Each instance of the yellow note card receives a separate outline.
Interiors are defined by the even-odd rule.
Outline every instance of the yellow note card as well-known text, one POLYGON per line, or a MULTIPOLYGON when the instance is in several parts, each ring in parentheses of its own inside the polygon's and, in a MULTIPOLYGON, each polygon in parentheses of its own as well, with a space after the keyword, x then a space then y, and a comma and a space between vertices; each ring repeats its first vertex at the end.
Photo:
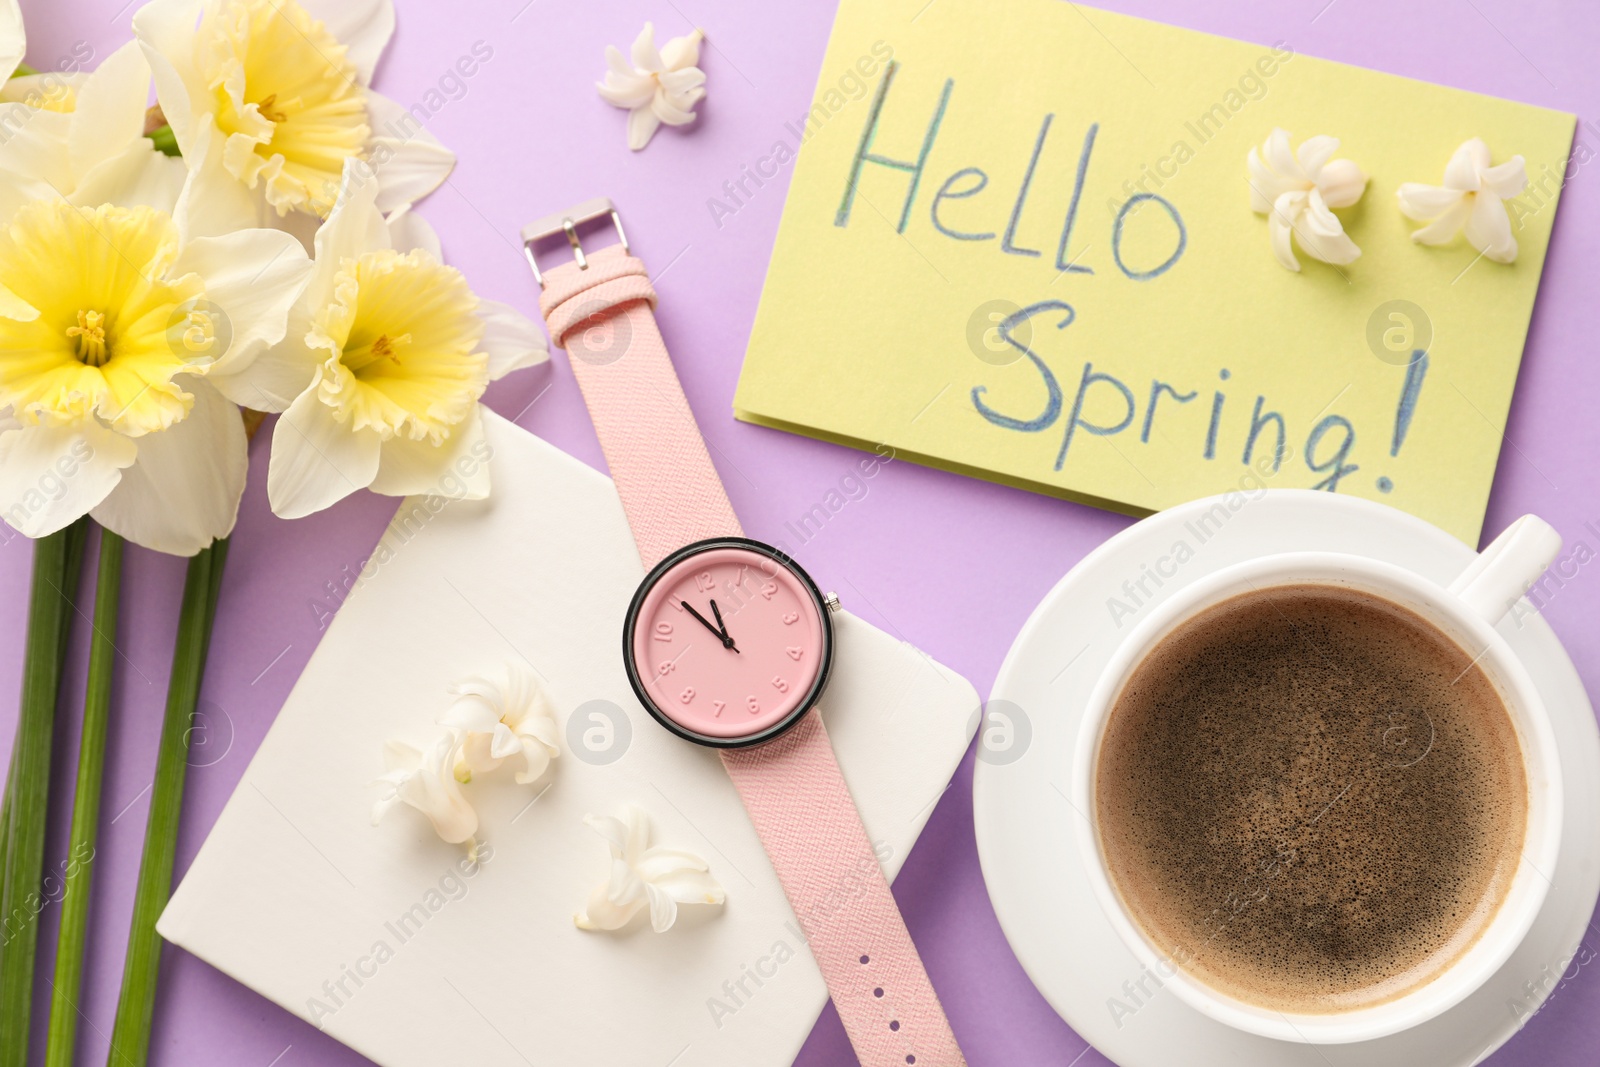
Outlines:
MULTIPOLYGON (((864 447, 887 445, 905 458, 1136 514, 1244 486, 1307 487, 1388 501, 1476 545, 1572 141, 1574 116, 1299 55, 1289 46, 1238 42, 1053 0, 842 0, 811 112, 767 157, 777 167, 803 142, 734 404, 737 418, 864 447), (1360 256, 1339 266, 1310 257, 1318 213, 1299 214, 1290 232, 1298 273, 1279 264, 1267 216, 1253 211, 1247 156, 1281 127, 1295 144, 1326 134, 1370 178, 1359 201, 1334 212, 1360 256), (1416 244, 1395 195, 1402 182, 1442 185, 1450 157, 1469 139, 1482 138, 1497 165, 1521 154, 1529 184, 1505 203, 1519 255, 1508 265, 1481 254, 1463 235, 1440 247, 1416 244)), ((737 211, 742 189, 731 182, 712 213, 737 211)))

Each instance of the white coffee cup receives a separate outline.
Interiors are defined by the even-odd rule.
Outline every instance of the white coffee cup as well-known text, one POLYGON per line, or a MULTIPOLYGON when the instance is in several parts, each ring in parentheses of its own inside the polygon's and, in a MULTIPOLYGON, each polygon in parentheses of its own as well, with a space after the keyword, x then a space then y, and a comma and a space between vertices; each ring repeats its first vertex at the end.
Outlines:
POLYGON ((1090 696, 1075 755, 1074 802, 1088 819, 1077 820, 1079 843, 1088 878, 1107 917, 1134 955, 1166 988, 1196 1010, 1245 1032, 1296 1043, 1348 1043, 1380 1038, 1422 1023, 1461 1002, 1504 964, 1527 933, 1545 898, 1561 835, 1562 795, 1559 760, 1547 711, 1529 674, 1494 626, 1555 558, 1562 541, 1547 523, 1531 515, 1514 522, 1447 589, 1402 567, 1354 555, 1323 552, 1292 552, 1261 557, 1220 570, 1180 590, 1152 610, 1111 658, 1090 696), (1521 747, 1529 792, 1522 861, 1498 910, 1475 941, 1440 974, 1413 991, 1379 1004, 1324 1014, 1288 1014, 1251 1004, 1212 988, 1182 968, 1181 947, 1155 946, 1131 916, 1109 876, 1097 829, 1095 777, 1107 720, 1124 686, 1146 655, 1177 627, 1203 610, 1235 596, 1280 585, 1333 584, 1363 591, 1415 611, 1471 653, 1498 690, 1514 724, 1521 747))

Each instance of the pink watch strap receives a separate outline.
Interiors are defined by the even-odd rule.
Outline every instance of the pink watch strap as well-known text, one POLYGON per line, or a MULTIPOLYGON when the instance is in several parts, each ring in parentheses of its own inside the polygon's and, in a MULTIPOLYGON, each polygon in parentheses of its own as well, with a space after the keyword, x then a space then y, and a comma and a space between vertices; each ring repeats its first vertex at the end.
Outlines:
POLYGON ((910 936, 836 761, 821 716, 814 711, 776 739, 756 747, 723 751, 723 760, 784 887, 861 1064, 865 1067, 957 1067, 966 1063, 910 936))
MULTIPOLYGON (((723 760, 785 890, 863 1067, 963 1067, 965 1061, 893 897, 840 770, 821 717, 813 712, 775 740, 751 748, 723 750, 723 760)), ((616 244, 544 273, 540 305, 555 346, 566 348, 646 569, 693 540, 743 533, 682 391, 654 318, 656 295, 642 262, 616 244)))
POLYGON ((647 571, 668 554, 688 543, 716 536, 739 535, 741 531, 668 356, 653 314, 656 296, 643 263, 615 244, 588 255, 585 270, 575 262, 547 272, 540 304, 554 345, 568 350, 570 364, 583 395, 647 571))

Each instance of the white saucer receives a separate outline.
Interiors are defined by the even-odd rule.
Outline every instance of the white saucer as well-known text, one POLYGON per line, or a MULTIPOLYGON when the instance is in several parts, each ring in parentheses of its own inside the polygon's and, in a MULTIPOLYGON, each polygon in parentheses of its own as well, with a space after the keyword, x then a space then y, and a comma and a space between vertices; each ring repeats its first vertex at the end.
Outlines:
POLYGON ((1444 585, 1462 570, 1475 554, 1448 534, 1403 512, 1359 499, 1303 490, 1274 490, 1250 499, 1240 494, 1197 501, 1150 516, 1100 546, 1055 586, 1027 621, 1004 662, 993 692, 984 740, 974 779, 975 829, 980 860, 992 904, 1014 952, 1039 990, 1070 1026, 1121 1067, 1281 1067, 1463 1067, 1481 1061, 1513 1035, 1555 986, 1587 927, 1600 887, 1600 735, 1589 699, 1563 647, 1543 619, 1531 614, 1501 622, 1499 629, 1528 666, 1550 711, 1563 760, 1566 814, 1561 855, 1543 911, 1509 963, 1466 1001, 1423 1025, 1378 1041, 1336 1046, 1284 1043, 1244 1033, 1208 1018, 1146 980, 1148 995, 1133 986, 1142 969, 1105 919, 1082 872, 1072 821, 1082 817, 1070 806, 1072 753, 1084 704, 1100 669, 1150 604, 1216 569, 1257 556, 1289 550, 1328 550, 1364 555, 1407 567, 1444 585), (1113 619, 1112 597, 1132 611, 1113 619), (1193 557, 1177 563, 1179 542, 1186 544, 1193 557), (1112 997, 1134 1012, 1112 1012, 1112 997))

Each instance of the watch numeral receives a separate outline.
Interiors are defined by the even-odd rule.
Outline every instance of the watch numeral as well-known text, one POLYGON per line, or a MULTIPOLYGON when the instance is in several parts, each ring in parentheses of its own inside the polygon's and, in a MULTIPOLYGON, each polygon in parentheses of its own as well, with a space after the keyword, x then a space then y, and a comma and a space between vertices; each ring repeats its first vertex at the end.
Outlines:
POLYGON ((761 709, 759 701, 754 695, 747 696, 746 707, 750 714, 754 715, 759 713, 761 709))
POLYGON ((655 624, 654 629, 654 639, 659 641, 670 642, 673 631, 673 627, 671 623, 662 621, 655 624))
POLYGON ((696 576, 695 583, 697 588, 701 591, 711 591, 715 589, 715 582, 713 577, 710 572, 702 572, 696 576))
POLYGON ((770 582, 766 582, 761 585, 759 592, 764 599, 770 600, 777 592, 777 587, 775 583, 770 582))
POLYGON ((693 687, 686 687, 679 695, 679 699, 681 703, 688 704, 695 698, 695 691, 693 687))
POLYGON ((787 612, 782 615, 782 622, 786 625, 791 625, 798 621, 799 617, 798 613, 794 612, 787 612))
POLYGON ((789 683, 780 676, 774 676, 771 683, 775 689, 781 692, 787 692, 789 689, 789 683))
POLYGON ((671 660, 661 662, 658 666, 657 670, 658 676, 664 676, 672 672, 675 668, 675 662, 671 660))
POLYGON ((714 717, 719 717, 726 706, 726 703, 722 701, 713 701, 714 713, 714 717))
POLYGON ((799 646, 786 646, 785 650, 788 656, 794 661, 798 661, 802 658, 804 650, 799 646))

